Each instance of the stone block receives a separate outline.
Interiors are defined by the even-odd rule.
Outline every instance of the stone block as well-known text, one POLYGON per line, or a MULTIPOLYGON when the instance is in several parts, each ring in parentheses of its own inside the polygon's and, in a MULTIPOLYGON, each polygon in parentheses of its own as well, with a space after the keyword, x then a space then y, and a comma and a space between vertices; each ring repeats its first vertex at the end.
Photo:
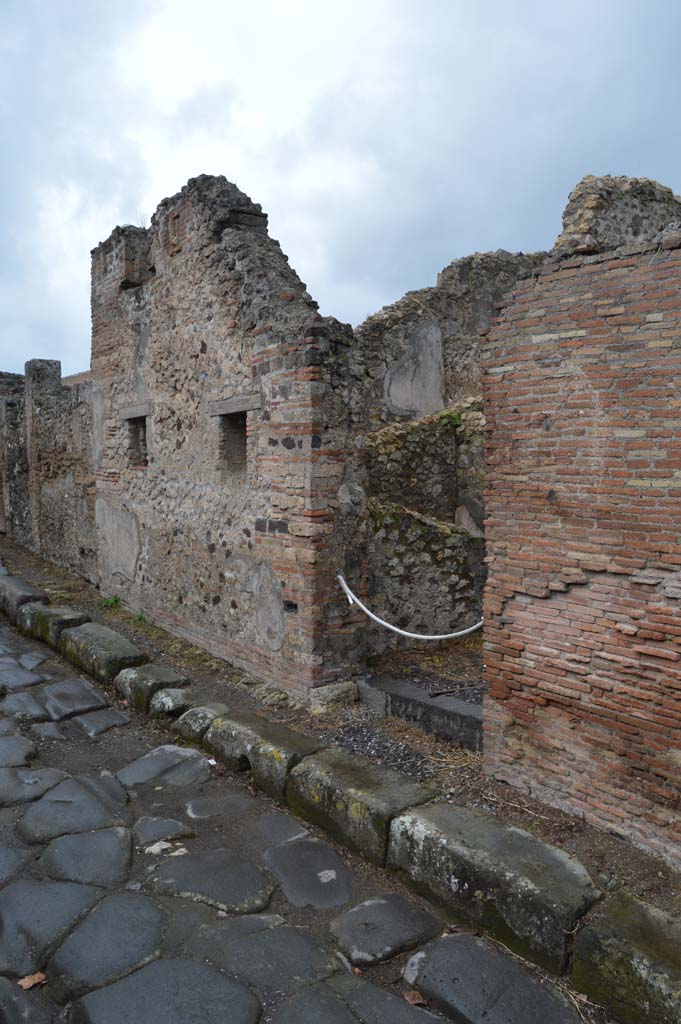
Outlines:
POLYGON ((621 892, 606 901, 589 923, 576 934, 572 963, 572 981, 576 988, 604 1006, 623 1024, 676 1024, 681 1018, 681 922, 666 913, 642 902, 628 892, 621 892))
POLYGON ((285 726, 268 720, 251 712, 235 711, 214 719, 204 738, 205 745, 224 763, 233 769, 239 770, 250 767, 255 785, 277 799, 284 799, 287 778, 290 772, 302 759, 319 750, 321 743, 285 726))
POLYGON ((600 894, 583 866, 564 852, 535 838, 523 830, 502 824, 491 815, 446 803, 436 803, 402 814, 392 822, 387 865, 399 871, 419 890, 464 921, 485 929, 496 938, 529 959, 555 972, 563 971, 567 957, 568 938, 579 920, 599 898, 600 894))
POLYGON ((308 757, 290 772, 286 788, 286 799, 294 813, 326 830, 340 842, 362 853, 376 863, 383 864, 386 857, 390 824, 393 818, 409 808, 424 803, 433 797, 433 792, 401 773, 381 766, 343 750, 327 749, 308 757))
POLYGON ((149 711, 152 717, 163 717, 176 718, 192 706, 192 700, 188 690, 178 688, 158 689, 150 700, 149 711))
POLYGON ((49 644, 53 647, 58 649, 61 635, 64 629, 77 627, 90 621, 90 617, 83 612, 67 607, 54 607, 32 601, 22 605, 17 612, 17 626, 24 633, 49 644))
POLYGON ((309 692, 309 703, 311 713, 323 713, 329 708, 346 706, 356 702, 358 698, 358 686, 353 680, 311 688, 309 692))
POLYGON ((483 1021, 487 1024, 508 1024, 524 1022, 540 1024, 580 1024, 581 1017, 575 1008, 559 990, 542 981, 520 964, 481 938, 470 934, 462 933, 443 937, 431 943, 411 957, 403 972, 408 985, 415 988, 427 998, 430 1005, 444 1012, 447 1018, 471 1024, 483 1021))
POLYGON ((211 703, 191 708, 184 712, 174 724, 173 729, 179 736, 191 743, 200 743, 214 720, 229 713, 229 708, 223 703, 211 703))
POLYGON ((141 665, 148 660, 147 655, 124 637, 103 625, 90 622, 77 627, 63 630, 60 643, 60 650, 65 657, 79 668, 101 680, 111 682, 125 668, 141 665))
POLYGON ((188 685, 188 680, 167 666, 152 664, 146 664, 140 667, 125 668, 117 674, 114 680, 114 686, 121 697, 126 700, 139 711, 147 711, 152 698, 157 691, 165 687, 181 688, 188 685))
POLYGON ((21 606, 29 602, 47 604, 49 600, 48 595, 20 578, 12 576, 0 576, 0 610, 6 614, 12 624, 16 624, 18 611, 21 606))

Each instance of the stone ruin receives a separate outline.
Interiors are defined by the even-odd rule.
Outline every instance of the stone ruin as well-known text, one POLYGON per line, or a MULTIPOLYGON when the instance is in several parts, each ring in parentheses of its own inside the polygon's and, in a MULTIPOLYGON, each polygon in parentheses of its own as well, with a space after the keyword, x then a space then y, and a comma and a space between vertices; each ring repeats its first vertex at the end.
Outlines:
POLYGON ((681 303, 681 200, 650 180, 588 176, 572 192, 554 252, 525 255, 499 251, 458 259, 442 271, 435 286, 411 293, 353 329, 321 314, 269 231, 263 210, 223 177, 200 176, 159 206, 149 228, 119 227, 92 252, 92 355, 90 372, 62 379, 58 361, 31 360, 24 375, 0 374, 0 527, 14 540, 86 578, 170 631, 303 698, 315 688, 352 679, 365 671, 367 656, 400 642, 349 605, 335 578, 339 572, 378 615, 411 632, 442 633, 468 625, 480 615, 487 560, 485 758, 491 773, 676 860, 681 854, 679 608, 681 593, 679 411, 681 303))

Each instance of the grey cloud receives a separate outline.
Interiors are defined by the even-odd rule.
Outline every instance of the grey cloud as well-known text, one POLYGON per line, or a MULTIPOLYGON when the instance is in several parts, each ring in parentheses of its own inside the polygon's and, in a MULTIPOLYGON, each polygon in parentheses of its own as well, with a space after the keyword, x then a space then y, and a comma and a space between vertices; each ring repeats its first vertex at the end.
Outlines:
MULTIPOLYGON (((681 28, 681 8, 664 0, 622 4, 620 0, 552 5, 537 2, 468 4, 434 0, 420 4, 397 0, 389 7, 401 28, 387 87, 370 96, 351 75, 336 95, 320 94, 309 116, 301 117, 293 133, 262 140, 261 158, 271 169, 271 203, 245 179, 236 183, 269 210, 273 230, 324 312, 355 323, 408 290, 432 284, 439 269, 459 255, 500 247, 529 251, 550 246, 560 228, 560 215, 570 189, 586 173, 622 173, 654 177, 680 191, 681 142, 676 127, 681 78, 677 54, 681 28), (355 156, 372 168, 365 190, 350 198, 322 180, 306 201, 324 257, 324 272, 300 241, 292 246, 279 229, 286 216, 286 190, 276 184, 324 151, 355 156)), ((143 20, 148 7, 141 3, 123 19, 111 5, 73 0, 53 5, 14 2, 5 8, 6 34, 1 53, 0 106, 6 144, 2 168, 2 218, 6 242, 0 257, 0 354, 3 369, 19 369, 28 356, 64 357, 65 372, 86 366, 89 354, 87 273, 80 271, 62 302, 40 287, 46 269, 35 195, 46 185, 77 184, 91 222, 104 238, 114 225, 103 217, 137 221, 150 170, 128 137, 146 98, 134 96, 112 73, 112 53, 131 30, 131 19, 143 20)), ((231 86, 204 89, 158 121, 158 130, 186 151, 198 132, 231 132, 236 99, 231 86)), ((195 167, 193 173, 233 173, 231 167, 195 167)), ((277 80, 271 88, 285 91, 286 80, 277 80)))

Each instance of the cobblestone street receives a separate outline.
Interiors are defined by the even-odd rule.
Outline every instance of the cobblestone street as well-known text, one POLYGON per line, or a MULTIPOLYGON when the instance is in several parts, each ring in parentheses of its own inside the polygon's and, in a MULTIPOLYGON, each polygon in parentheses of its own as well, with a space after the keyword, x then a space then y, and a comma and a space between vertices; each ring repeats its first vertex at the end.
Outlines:
POLYGON ((343 854, 262 795, 254 795, 240 777, 231 778, 196 750, 175 745, 167 728, 111 706, 108 696, 46 649, 7 627, 0 630, 0 683, 6 694, 0 705, 1 890, 0 895, 0 1016, 5 1024, 55 1024, 58 1020, 81 1024, 250 1024, 257 1021, 344 1024, 426 1024, 443 1011, 448 1019, 496 1023, 534 1020, 561 1024, 580 1020, 569 1001, 472 933, 448 931, 446 923, 416 897, 403 895, 398 882, 352 855, 343 854), (410 1004, 403 995, 417 992, 428 1010, 410 1004))

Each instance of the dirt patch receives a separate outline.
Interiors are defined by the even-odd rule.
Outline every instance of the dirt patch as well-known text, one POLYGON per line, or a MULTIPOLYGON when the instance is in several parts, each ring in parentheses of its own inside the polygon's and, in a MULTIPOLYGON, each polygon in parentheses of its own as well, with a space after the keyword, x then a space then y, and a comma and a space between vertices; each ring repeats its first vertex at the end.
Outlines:
MULTIPOLYGON (((362 705, 328 710, 317 716, 276 689, 175 637, 120 606, 108 606, 95 587, 3 538, 0 542, 0 556, 9 570, 48 591, 52 600, 80 607, 96 620, 110 625, 145 649, 152 658, 190 676, 196 699, 221 700, 233 707, 263 708, 267 716, 325 740, 427 782, 451 802, 493 813, 505 823, 526 829, 537 837, 564 849, 582 862, 600 887, 607 892, 622 886, 671 914, 681 914, 681 876, 659 859, 636 849, 628 842, 545 805, 518 790, 485 777, 482 757, 394 718, 380 718, 362 705)), ((372 662, 372 670, 399 672, 402 677, 412 669, 415 677, 437 676, 440 686, 460 679, 471 687, 479 676, 481 660, 481 638, 476 635, 427 653, 404 651, 388 654, 372 662)))

